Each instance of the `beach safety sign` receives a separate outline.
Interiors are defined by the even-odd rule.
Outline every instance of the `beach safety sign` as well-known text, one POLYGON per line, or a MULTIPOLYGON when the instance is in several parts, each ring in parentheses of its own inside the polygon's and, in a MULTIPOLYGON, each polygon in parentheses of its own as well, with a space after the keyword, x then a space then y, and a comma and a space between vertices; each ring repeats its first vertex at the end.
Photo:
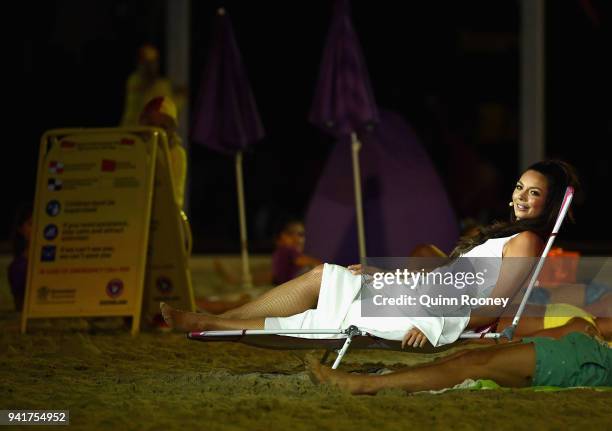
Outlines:
POLYGON ((26 332, 28 319, 55 317, 132 316, 132 334, 139 331, 143 307, 150 309, 148 302, 166 294, 166 302, 191 310, 195 308, 188 268, 188 251, 186 245, 190 240, 182 223, 180 210, 175 202, 169 167, 166 135, 158 129, 139 127, 126 129, 69 129, 49 131, 42 138, 40 150, 26 293, 21 329, 26 332), (157 292, 148 292, 154 286, 160 285, 157 292))

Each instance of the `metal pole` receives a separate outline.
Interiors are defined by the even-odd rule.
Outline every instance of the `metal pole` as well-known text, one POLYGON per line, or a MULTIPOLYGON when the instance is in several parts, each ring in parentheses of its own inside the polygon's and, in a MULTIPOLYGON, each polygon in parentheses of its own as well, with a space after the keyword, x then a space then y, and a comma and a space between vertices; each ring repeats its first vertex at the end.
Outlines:
POLYGON ((240 232, 240 238, 242 261, 242 284, 244 288, 252 288, 252 280, 250 272, 248 249, 247 229, 246 222, 246 215, 244 197, 242 162, 242 152, 237 152, 235 162, 239 212, 240 232))
POLYGON ((530 165, 545 158, 545 8, 545 0, 521 0, 520 6, 521 10, 521 65, 520 126, 521 130, 519 155, 520 171, 524 171, 530 165))
MULTIPOLYGON (((189 155, 189 131, 188 127, 189 121, 189 78, 190 56, 190 21, 191 5, 190 0, 166 0, 166 65, 167 75, 174 87, 175 97, 179 110, 178 127, 178 133, 182 138, 185 149, 189 155)), ((188 168, 184 196, 184 211, 189 215, 190 191, 190 171, 188 168)))
MULTIPOLYGON (((241 329, 239 330, 217 330, 195 331, 188 333, 188 336, 195 337, 195 336, 218 337, 222 337, 244 335, 310 335, 314 334, 323 335, 349 335, 349 329, 241 329)), ((361 332, 357 329, 360 332, 353 333, 352 336, 361 335, 361 332)))
POLYGON ((352 152, 352 158, 353 170, 356 214, 358 235, 359 253, 360 261, 363 262, 366 256, 366 249, 364 227, 363 208, 362 199, 361 180, 359 158, 359 152, 361 148, 361 142, 359 141, 356 132, 351 132, 352 152))

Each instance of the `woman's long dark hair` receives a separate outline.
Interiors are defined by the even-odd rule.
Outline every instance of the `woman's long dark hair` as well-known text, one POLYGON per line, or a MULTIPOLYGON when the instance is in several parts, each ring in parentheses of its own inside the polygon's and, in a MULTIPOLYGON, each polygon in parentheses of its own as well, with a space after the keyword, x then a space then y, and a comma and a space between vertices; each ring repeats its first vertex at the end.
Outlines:
MULTIPOLYGON (((510 222, 497 222, 489 226, 480 229, 479 233, 474 236, 461 238, 458 244, 451 254, 451 257, 456 257, 483 243, 489 239, 507 237, 525 231, 531 231, 537 234, 545 241, 551 233, 560 210, 567 186, 572 186, 578 192, 579 183, 575 169, 568 163, 558 160, 548 160, 533 164, 527 170, 537 171, 546 177, 548 186, 546 201, 540 218, 517 220, 513 208, 510 209, 510 222)), ((567 213, 570 220, 574 221, 571 209, 567 213)))

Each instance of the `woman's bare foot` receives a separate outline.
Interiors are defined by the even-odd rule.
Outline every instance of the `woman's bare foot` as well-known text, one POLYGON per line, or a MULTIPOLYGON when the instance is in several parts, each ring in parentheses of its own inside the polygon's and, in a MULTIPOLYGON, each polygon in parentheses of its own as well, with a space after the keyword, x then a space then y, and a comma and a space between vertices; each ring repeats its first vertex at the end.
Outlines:
POLYGON ((183 311, 174 308, 164 302, 160 302, 160 309, 164 320, 170 328, 185 332, 203 330, 207 329, 209 316, 204 314, 183 311))
POLYGON ((343 371, 333 370, 329 367, 322 365, 319 360, 310 356, 306 358, 306 367, 311 381, 316 384, 329 384, 338 387, 351 393, 352 394, 361 394, 372 393, 365 390, 363 383, 365 383, 364 379, 368 379, 368 376, 352 375, 343 371))

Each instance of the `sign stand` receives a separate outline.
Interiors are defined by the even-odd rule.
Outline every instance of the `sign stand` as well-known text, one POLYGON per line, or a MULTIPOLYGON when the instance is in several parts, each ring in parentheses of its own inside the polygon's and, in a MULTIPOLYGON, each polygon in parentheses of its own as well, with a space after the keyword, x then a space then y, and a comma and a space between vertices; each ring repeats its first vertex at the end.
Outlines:
MULTIPOLYGON (((181 222, 181 213, 174 198, 167 140, 163 130, 145 127, 128 128, 52 130, 44 134, 41 140, 26 291, 20 332, 26 333, 28 318, 125 316, 132 317, 132 334, 136 334, 140 327, 143 298, 155 298, 153 282, 166 301, 194 311, 195 306, 188 267, 189 254, 185 245, 191 243, 190 235, 181 222)), ((146 315, 151 308, 148 302, 144 304, 146 315)))

